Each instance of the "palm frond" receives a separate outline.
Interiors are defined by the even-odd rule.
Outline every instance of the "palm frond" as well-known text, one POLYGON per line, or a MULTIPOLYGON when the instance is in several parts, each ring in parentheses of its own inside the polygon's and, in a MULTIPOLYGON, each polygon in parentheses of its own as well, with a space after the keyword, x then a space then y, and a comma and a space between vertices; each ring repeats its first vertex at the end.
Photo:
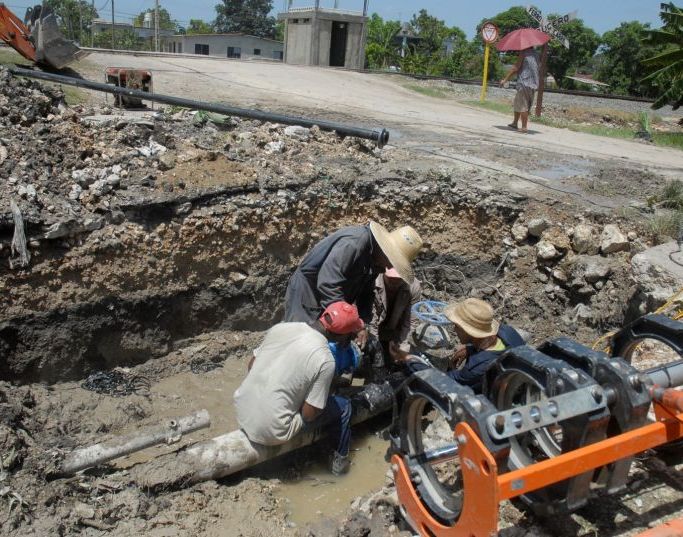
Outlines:
POLYGON ((670 50, 657 55, 646 59, 641 62, 643 65, 650 66, 656 66, 661 65, 670 64, 674 65, 683 60, 683 47, 678 49, 670 50))
POLYGON ((683 36, 680 32, 676 33, 672 31, 661 29, 656 30, 650 30, 644 35, 642 41, 647 44, 652 45, 668 45, 683 46, 683 36))

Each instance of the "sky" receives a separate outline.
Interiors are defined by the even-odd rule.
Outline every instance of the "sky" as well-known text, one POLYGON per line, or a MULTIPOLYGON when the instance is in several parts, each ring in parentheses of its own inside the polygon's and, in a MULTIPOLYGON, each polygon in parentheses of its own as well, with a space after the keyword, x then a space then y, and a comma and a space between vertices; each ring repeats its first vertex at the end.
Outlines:
MULTIPOLYGON (((433 15, 444 20, 450 26, 458 26, 471 38, 479 22, 484 18, 505 10, 514 5, 526 5, 526 2, 507 0, 369 0, 369 13, 376 12, 385 18, 409 20, 413 14, 423 8, 433 15)), ((660 0, 622 0, 618 2, 605 0, 536 0, 532 2, 545 13, 565 13, 578 10, 578 15, 588 26, 601 33, 614 28, 624 21, 636 20, 656 26, 661 25, 658 17, 660 0)), ((190 18, 198 18, 210 21, 215 18, 215 0, 160 0, 161 6, 166 8, 181 25, 186 25, 190 18)), ((115 3, 116 20, 129 19, 145 9, 155 6, 153 0, 94 0, 101 18, 111 19, 111 1, 115 3)), ((27 0, 6 0, 6 4, 22 19, 26 7, 40 2, 27 0)), ((364 0, 339 0, 339 9, 362 10, 364 0)), ((273 0, 274 14, 286 6, 288 0, 273 0)), ((313 5, 315 0, 294 0, 293 7, 304 7, 313 5)), ((321 0, 321 6, 332 7, 335 0, 321 0)))

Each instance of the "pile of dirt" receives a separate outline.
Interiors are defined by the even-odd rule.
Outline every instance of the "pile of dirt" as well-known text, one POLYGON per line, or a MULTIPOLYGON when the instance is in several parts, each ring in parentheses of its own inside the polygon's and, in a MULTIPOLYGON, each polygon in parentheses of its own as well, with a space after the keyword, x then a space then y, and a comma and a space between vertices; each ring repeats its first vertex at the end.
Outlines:
POLYGON ((17 200, 26 224, 32 249, 38 249, 42 240, 61 240, 69 247, 78 235, 99 229, 109 222, 122 222, 133 208, 179 198, 191 198, 209 192, 247 184, 257 184, 258 188, 341 176, 354 177, 360 168, 367 170, 381 163, 380 155, 374 153, 370 144, 356 139, 344 139, 316 128, 310 129, 191 114, 184 110, 175 114, 160 112, 149 119, 131 115, 113 115, 110 109, 67 108, 61 91, 32 81, 14 77, 4 68, 0 73, 0 177, 0 257, 4 257, 14 223, 9 208, 10 199, 17 200), (201 164, 205 173, 196 173, 201 164))

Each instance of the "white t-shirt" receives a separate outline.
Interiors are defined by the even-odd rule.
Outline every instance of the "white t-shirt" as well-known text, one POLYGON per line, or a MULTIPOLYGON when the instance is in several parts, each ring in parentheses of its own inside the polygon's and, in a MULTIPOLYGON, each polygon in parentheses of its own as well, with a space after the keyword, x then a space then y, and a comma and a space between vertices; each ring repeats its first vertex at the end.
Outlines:
POLYGON ((252 442, 267 445, 277 445, 287 442, 299 432, 305 423, 300 411, 304 401, 320 410, 325 408, 330 388, 335 372, 335 361, 329 349, 327 339, 322 334, 305 323, 279 323, 268 331, 262 343, 254 352, 255 360, 251 370, 234 395, 238 423, 252 442))

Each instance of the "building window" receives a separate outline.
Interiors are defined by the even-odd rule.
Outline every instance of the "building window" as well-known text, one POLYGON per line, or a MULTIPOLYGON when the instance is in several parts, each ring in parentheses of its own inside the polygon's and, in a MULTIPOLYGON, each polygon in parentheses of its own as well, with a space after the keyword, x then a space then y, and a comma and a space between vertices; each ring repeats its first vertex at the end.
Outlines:
POLYGON ((302 23, 305 24, 309 24, 310 22, 310 18, 306 18, 302 20, 302 23))
POLYGON ((261 49, 257 48, 255 48, 253 54, 253 55, 258 56, 262 55, 261 54, 261 49))
POLYGON ((273 51, 272 55, 274 60, 283 60, 283 51, 273 51))
POLYGON ((207 44, 195 44, 195 54, 204 55, 209 55, 209 45, 207 44))
POLYGON ((227 52, 227 57, 230 58, 234 58, 238 59, 241 58, 241 47, 228 47, 227 52))
POLYGON ((295 19, 297 18, 291 20, 292 24, 297 24, 299 23, 299 19, 295 19))

